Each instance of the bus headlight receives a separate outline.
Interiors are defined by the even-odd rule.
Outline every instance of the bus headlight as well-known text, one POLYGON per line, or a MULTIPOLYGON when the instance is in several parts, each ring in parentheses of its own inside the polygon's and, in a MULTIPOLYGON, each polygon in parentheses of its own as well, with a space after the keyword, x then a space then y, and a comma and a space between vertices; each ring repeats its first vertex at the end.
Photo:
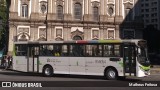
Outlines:
POLYGON ((142 70, 143 71, 145 75, 149 75, 150 73, 150 66, 147 67, 143 66, 139 66, 140 70, 142 70))

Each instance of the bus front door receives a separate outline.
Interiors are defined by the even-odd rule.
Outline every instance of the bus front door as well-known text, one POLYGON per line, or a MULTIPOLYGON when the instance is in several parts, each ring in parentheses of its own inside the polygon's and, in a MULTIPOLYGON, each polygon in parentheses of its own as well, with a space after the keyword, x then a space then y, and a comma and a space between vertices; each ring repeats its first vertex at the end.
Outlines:
POLYGON ((28 72, 38 72, 39 71, 38 67, 39 69, 38 63, 39 57, 38 59, 39 51, 39 47, 37 46, 29 46, 29 52, 28 56, 29 54, 28 58, 29 56, 28 61, 28 65, 27 63, 28 67, 28 72))
POLYGON ((124 58, 124 75, 126 76, 130 75, 128 76, 135 76, 136 74, 136 57, 135 46, 133 45, 127 45, 123 47, 125 48, 123 50, 124 56, 123 54, 124 58))

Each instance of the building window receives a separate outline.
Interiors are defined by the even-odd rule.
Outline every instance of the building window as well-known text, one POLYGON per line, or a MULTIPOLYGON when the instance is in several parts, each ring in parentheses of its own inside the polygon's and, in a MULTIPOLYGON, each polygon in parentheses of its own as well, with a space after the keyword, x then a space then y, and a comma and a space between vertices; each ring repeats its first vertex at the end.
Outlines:
POLYGON ((107 39, 115 39, 115 31, 113 30, 108 30, 108 34, 107 37, 108 35, 107 39))
POLYGON ((62 29, 56 29, 56 37, 62 37, 62 29))
POLYGON ((97 40, 99 37, 99 30, 92 30, 92 39, 97 40))
POLYGON ((128 9, 125 9, 125 15, 126 21, 131 21, 132 19, 132 10, 130 8, 126 8, 128 9))
POLYGON ((81 21, 82 15, 82 5, 79 3, 75 3, 74 8, 74 15, 75 19, 80 19, 81 21))
POLYGON ((145 9, 146 12, 149 12, 149 9, 145 9))
POLYGON ((43 27, 39 28, 39 41, 45 41, 46 39, 46 28, 41 28, 43 27))
POLYGON ((55 31, 56 29, 55 33, 56 31, 55 35, 56 33, 55 37, 56 35, 55 40, 58 41, 62 41, 63 39, 63 30, 62 29, 64 28, 56 28, 55 31))
POLYGON ((148 18, 149 16, 149 14, 147 14, 144 16, 148 18))
POLYGON ((126 39, 134 39, 135 37, 135 31, 133 30, 124 30, 123 34, 123 38, 126 39))
POLYGON ((73 40, 82 40, 82 37, 77 35, 73 37, 73 40))
POLYGON ((145 6, 148 7, 149 5, 150 4, 146 3, 145 6))
POLYGON ((99 19, 99 8, 97 7, 93 7, 93 20, 98 21, 99 19))
POLYGON ((23 4, 22 7, 22 17, 28 17, 28 5, 27 4, 23 4))
POLYGON ((59 5, 57 7, 57 18, 59 19, 63 19, 63 6, 59 5))

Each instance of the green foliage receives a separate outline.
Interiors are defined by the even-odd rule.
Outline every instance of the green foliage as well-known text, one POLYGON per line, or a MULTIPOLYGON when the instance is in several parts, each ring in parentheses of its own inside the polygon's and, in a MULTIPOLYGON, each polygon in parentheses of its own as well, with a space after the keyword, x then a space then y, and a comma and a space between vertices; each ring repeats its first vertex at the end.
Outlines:
POLYGON ((1 26, 0 31, 0 50, 3 48, 6 43, 6 34, 7 36, 6 30, 7 32, 6 26, 8 18, 8 12, 6 0, 0 0, 0 18, 2 21, 2 25, 0 25, 1 26))
POLYGON ((2 19, 3 24, 5 24, 7 21, 7 13, 8 9, 7 11, 7 6, 6 2, 3 2, 6 0, 0 0, 0 16, 2 19))

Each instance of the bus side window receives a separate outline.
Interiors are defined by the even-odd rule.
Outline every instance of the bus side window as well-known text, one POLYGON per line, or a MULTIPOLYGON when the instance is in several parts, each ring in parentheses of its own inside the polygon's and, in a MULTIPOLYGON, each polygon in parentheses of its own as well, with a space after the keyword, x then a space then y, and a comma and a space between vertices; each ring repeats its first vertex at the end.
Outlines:
POLYGON ((104 55, 102 56, 107 57, 113 56, 113 45, 104 45, 104 55))
POLYGON ((97 45, 93 45, 92 48, 92 56, 98 56, 99 50, 97 45))
POLYGON ((15 50, 16 57, 17 56, 26 56, 27 54, 27 45, 16 45, 15 50))
POLYGON ((84 56, 84 45, 71 45, 70 50, 70 55, 76 57, 84 56))
POLYGON ((68 46, 67 45, 63 45, 62 47, 62 51, 61 56, 68 56, 69 55, 68 52, 68 46))
POLYGON ((61 56, 62 50, 62 46, 60 45, 54 45, 53 48, 53 56, 57 56, 55 57, 60 56, 61 56))
POLYGON ((122 56, 120 54, 120 45, 114 45, 114 55, 118 57, 122 56))
POLYGON ((97 57, 101 57, 102 55, 102 45, 92 45, 92 56, 97 57))
POLYGON ((14 52, 17 57, 18 55, 18 47, 16 45, 15 50, 15 52, 14 52))
POLYGON ((120 53, 120 45, 104 45, 104 55, 102 56, 107 57, 120 57, 121 56, 120 53))
POLYGON ((86 45, 85 52, 85 56, 87 57, 91 57, 92 55, 92 49, 91 45, 86 45))

